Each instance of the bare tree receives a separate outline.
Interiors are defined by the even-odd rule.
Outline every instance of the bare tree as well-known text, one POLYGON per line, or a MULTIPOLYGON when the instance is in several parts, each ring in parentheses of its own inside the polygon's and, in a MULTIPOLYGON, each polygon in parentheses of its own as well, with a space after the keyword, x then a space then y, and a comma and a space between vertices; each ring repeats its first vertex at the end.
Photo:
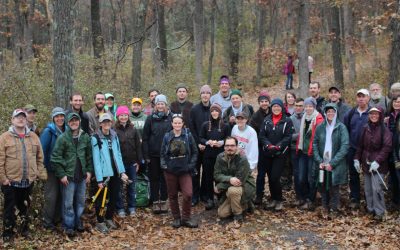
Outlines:
POLYGON ((228 33, 227 36, 228 44, 227 48, 229 57, 229 73, 235 81, 238 75, 239 55, 239 41, 238 24, 239 24, 237 7, 238 3, 238 0, 225 0, 227 12, 226 14, 227 20, 227 29, 228 33))
MULTIPOLYGON (((101 59, 103 55, 104 51, 104 42, 103 38, 101 25, 100 20, 100 1, 98 0, 91 0, 91 18, 92 38, 93 52, 95 59, 101 59)), ((102 64, 101 60, 100 60, 95 63, 95 71, 101 73, 101 68, 102 70, 101 64, 102 64)))
POLYGON ((263 61, 261 55, 263 47, 264 49, 265 32, 265 28, 266 8, 266 4, 262 2, 259 3, 258 11, 258 15, 257 26, 258 34, 257 53, 256 58, 257 62, 256 81, 256 85, 259 85, 261 81, 262 67, 262 65, 263 61))
POLYGON ((168 67, 168 61, 167 56, 168 58, 167 47, 166 30, 165 23, 164 10, 165 8, 163 4, 160 0, 155 0, 156 8, 157 21, 158 35, 158 42, 160 53, 160 55, 161 67, 164 72, 168 67))
POLYGON ((196 84, 201 84, 203 76, 203 36, 204 38, 203 29, 204 29, 203 0, 195 0, 195 6, 193 16, 193 29, 194 33, 195 53, 195 58, 196 84))
POLYGON ((389 57, 389 70, 388 85, 388 89, 394 83, 398 81, 399 81, 400 51, 400 21, 398 18, 400 15, 400 0, 398 0, 397 3, 397 15, 395 16, 391 19, 389 27, 392 32, 392 38, 391 51, 389 57))
POLYGON ((148 0, 140 0, 138 5, 136 9, 136 13, 134 22, 133 41, 134 42, 133 47, 132 67, 131 86, 132 90, 137 92, 141 90, 141 75, 142 53, 143 45, 145 37, 145 26, 146 16, 148 4, 148 0))
POLYGON ((213 0, 212 3, 211 7, 210 26, 210 52, 209 57, 208 72, 208 76, 207 83, 210 84, 212 79, 212 74, 213 70, 212 69, 214 53, 215 33, 215 25, 216 27, 215 16, 216 10, 218 6, 217 5, 216 0, 213 0))
POLYGON ((346 58, 348 63, 349 71, 348 70, 349 75, 349 79, 350 83, 354 83, 356 79, 356 63, 353 45, 354 43, 355 38, 354 33, 354 27, 353 14, 354 16, 353 8, 352 4, 348 1, 346 1, 343 5, 344 32, 345 40, 344 39, 345 44, 346 58))
POLYGON ((310 31, 309 16, 310 10, 309 12, 310 5, 309 0, 301 0, 298 10, 298 27, 297 34, 298 40, 297 45, 297 49, 299 60, 299 89, 298 91, 300 96, 307 96, 308 91, 309 77, 308 63, 309 47, 310 31))
POLYGON ((331 33, 332 37, 331 41, 332 45, 332 55, 334 75, 334 79, 336 84, 338 88, 342 89, 344 91, 343 68, 342 64, 341 45, 340 24, 339 7, 337 6, 332 6, 331 8, 330 6, 331 14, 331 23, 330 21, 331 27, 331 33))
POLYGON ((54 0, 54 17, 53 24, 54 30, 53 55, 54 79, 55 105, 60 107, 67 108, 69 104, 69 99, 67 98, 71 95, 74 83, 74 66, 73 43, 75 35, 74 30, 74 6, 76 2, 75 0, 54 0))

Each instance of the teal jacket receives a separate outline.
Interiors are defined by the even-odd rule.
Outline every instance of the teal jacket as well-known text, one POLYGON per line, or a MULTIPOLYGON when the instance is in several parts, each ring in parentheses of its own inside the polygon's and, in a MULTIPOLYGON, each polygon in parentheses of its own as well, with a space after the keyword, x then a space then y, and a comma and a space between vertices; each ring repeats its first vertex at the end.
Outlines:
MULTIPOLYGON (((108 145, 107 139, 103 134, 100 129, 96 133, 99 138, 100 142, 98 143, 96 136, 92 136, 91 141, 93 154, 93 158, 94 170, 97 182, 102 182, 104 177, 114 176, 112 167, 110 151, 108 145)), ((117 135, 115 131, 111 129, 110 131, 111 137, 111 141, 114 162, 117 170, 118 174, 125 173, 125 169, 123 164, 119 141, 117 135)))
MULTIPOLYGON (((348 170, 346 162, 346 157, 349 147, 349 137, 348 132, 346 126, 337 119, 332 134, 332 156, 330 162, 331 167, 332 165, 332 185, 337 185, 346 184, 348 181, 348 170)), ((316 162, 316 167, 319 168, 319 164, 323 163, 323 156, 325 147, 326 135, 326 129, 327 121, 325 120, 322 124, 317 127, 313 143, 313 157, 316 162)))
POLYGON ((147 118, 147 115, 144 114, 144 112, 140 112, 139 114, 135 115, 131 112, 130 116, 130 120, 136 129, 139 133, 141 138, 143 137, 143 130, 145 122, 147 118))
POLYGON ((60 135, 57 140, 54 147, 53 151, 51 155, 51 163, 55 171, 55 175, 59 178, 63 178, 65 176, 74 178, 74 176, 77 159, 79 159, 82 167, 82 171, 84 175, 89 172, 89 173, 93 172, 92 149, 89 135, 82 130, 80 130, 78 141, 77 145, 74 144, 71 130, 67 128, 67 131, 60 135))

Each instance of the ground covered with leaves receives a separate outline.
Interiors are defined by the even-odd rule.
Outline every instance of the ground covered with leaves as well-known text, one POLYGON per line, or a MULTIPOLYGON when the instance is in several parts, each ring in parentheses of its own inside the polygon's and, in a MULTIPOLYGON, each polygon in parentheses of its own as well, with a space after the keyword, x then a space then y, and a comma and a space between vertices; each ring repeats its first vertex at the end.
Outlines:
POLYGON ((266 211, 260 207, 252 214, 246 215, 244 223, 240 225, 231 221, 219 220, 215 210, 206 211, 201 203, 193 209, 193 215, 199 222, 199 228, 195 229, 182 228, 174 229, 170 226, 171 220, 170 214, 164 215, 153 215, 148 208, 138 209, 136 217, 116 218, 120 228, 105 235, 94 230, 95 219, 87 216, 85 218, 85 232, 80 234, 73 238, 69 238, 59 230, 54 232, 42 229, 38 215, 33 221, 31 239, 16 238, 13 245, 7 245, 2 247, 18 249, 158 249, 297 249, 337 249, 360 248, 383 249, 398 249, 400 245, 398 238, 400 234, 399 219, 399 212, 393 212, 389 213, 385 222, 375 222, 370 215, 366 214, 363 208, 357 212, 351 211, 344 206, 341 215, 333 219, 327 219, 319 207, 314 211, 303 211, 291 206, 295 194, 291 191, 286 193, 285 208, 283 212, 266 211))

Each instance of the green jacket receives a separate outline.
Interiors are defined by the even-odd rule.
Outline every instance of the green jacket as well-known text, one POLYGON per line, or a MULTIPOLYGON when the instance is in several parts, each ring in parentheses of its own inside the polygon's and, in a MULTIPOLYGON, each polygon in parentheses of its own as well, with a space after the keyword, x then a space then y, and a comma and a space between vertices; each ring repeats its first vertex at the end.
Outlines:
POLYGON ((223 192, 220 201, 222 204, 226 198, 226 192, 229 187, 233 185, 230 184, 230 178, 235 177, 239 179, 244 184, 243 189, 243 195, 241 199, 241 204, 244 205, 253 200, 255 195, 255 180, 253 176, 251 176, 251 171, 246 157, 242 157, 239 153, 235 154, 231 160, 227 158, 224 151, 217 156, 216 162, 214 168, 214 177, 218 190, 223 192))
POLYGON ((141 138, 143 137, 143 130, 145 122, 147 118, 147 115, 144 114, 144 112, 140 112, 138 115, 134 115, 131 111, 130 117, 129 115, 130 120, 136 129, 139 133, 141 138))
POLYGON ((56 177, 61 178, 65 176, 73 178, 78 157, 82 166, 82 171, 84 175, 88 172, 92 173, 93 171, 92 151, 91 140, 88 134, 82 131, 81 129, 77 145, 74 144, 71 130, 68 130, 58 137, 54 148, 51 157, 51 162, 54 166, 56 177))
MULTIPOLYGON (((349 137, 347 129, 345 125, 337 120, 332 133, 332 156, 330 162, 329 162, 332 167, 332 185, 336 185, 347 184, 348 180, 348 170, 346 162, 346 157, 349 147, 349 137)), ((313 143, 313 156, 316 163, 315 167, 319 168, 319 164, 323 163, 323 156, 325 148, 326 134, 326 127, 327 121, 324 121, 321 125, 317 127, 313 143)))

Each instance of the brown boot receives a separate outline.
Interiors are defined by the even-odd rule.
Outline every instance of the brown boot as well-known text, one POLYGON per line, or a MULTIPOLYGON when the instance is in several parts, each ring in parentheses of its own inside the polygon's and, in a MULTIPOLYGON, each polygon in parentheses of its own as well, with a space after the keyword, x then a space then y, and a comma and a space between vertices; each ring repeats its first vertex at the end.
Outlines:
POLYGON ((168 206, 167 201, 160 201, 160 213, 168 213, 168 206))
POLYGON ((155 214, 159 214, 161 213, 160 206, 160 202, 158 201, 153 201, 152 210, 153 213, 155 214))

